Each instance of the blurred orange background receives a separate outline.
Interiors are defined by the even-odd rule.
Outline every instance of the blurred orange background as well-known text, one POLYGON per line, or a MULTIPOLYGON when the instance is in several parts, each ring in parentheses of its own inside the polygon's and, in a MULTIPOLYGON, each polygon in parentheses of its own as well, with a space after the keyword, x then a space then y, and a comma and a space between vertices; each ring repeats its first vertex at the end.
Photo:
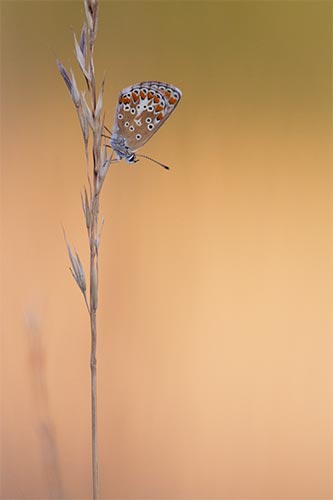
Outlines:
MULTIPOLYGON (((332 281, 330 144, 331 136, 332 3, 328 2, 101 2, 95 62, 99 82, 106 71, 105 109, 110 127, 119 90, 136 82, 153 79, 170 82, 182 89, 183 99, 172 117, 144 148, 143 152, 173 167, 170 173, 145 160, 132 167, 122 162, 112 167, 103 190, 101 211, 106 218, 100 252, 100 298, 98 322, 98 407, 101 499, 149 499, 316 500, 333 498, 332 463, 332 281)), ((80 293, 71 277, 62 231, 62 223, 88 271, 88 246, 79 196, 85 182, 84 150, 76 114, 55 63, 56 57, 75 70, 78 82, 83 89, 73 52, 72 28, 79 34, 84 14, 82 2, 6 1, 1 2, 2 27, 2 346, 1 475, 2 499, 91 498, 89 320, 80 293)))

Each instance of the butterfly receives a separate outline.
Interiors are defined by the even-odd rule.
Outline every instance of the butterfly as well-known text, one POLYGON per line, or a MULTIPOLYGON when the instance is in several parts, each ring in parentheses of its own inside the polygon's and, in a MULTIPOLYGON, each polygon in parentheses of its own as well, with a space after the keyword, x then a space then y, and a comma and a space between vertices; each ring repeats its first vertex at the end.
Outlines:
POLYGON ((132 164, 137 162, 139 157, 143 157, 155 162, 164 168, 169 169, 167 166, 149 157, 142 155, 136 153, 157 131, 165 122, 172 113, 178 104, 182 96, 181 91, 173 85, 156 81, 145 81, 126 88, 120 92, 116 108, 112 133, 107 129, 110 134, 110 145, 116 155, 117 160, 125 159, 127 163, 132 164))

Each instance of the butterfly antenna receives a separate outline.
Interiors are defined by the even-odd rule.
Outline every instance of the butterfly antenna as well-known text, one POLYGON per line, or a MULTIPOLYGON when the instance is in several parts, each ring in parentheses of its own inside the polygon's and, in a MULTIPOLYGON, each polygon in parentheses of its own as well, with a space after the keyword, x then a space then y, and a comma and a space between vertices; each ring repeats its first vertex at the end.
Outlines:
POLYGON ((142 157, 147 159, 151 161, 168 170, 170 169, 170 167, 150 157, 145 155, 139 154, 135 155, 138 157, 142 157))
POLYGON ((109 134, 112 135, 111 131, 108 129, 106 125, 104 125, 104 127, 109 134))

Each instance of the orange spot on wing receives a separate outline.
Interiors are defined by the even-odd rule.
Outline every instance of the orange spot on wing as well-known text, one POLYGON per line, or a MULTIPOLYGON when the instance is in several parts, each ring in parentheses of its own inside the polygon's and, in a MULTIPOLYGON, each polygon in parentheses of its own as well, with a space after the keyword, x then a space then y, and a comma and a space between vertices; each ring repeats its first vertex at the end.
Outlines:
POLYGON ((154 98, 154 102, 157 103, 161 100, 160 99, 159 97, 155 95, 154 98))
POLYGON ((155 109, 156 112, 162 111, 163 109, 163 107, 159 104, 158 104, 155 109))
POLYGON ((163 113, 161 112, 157 115, 156 119, 159 121, 163 118, 163 113))
POLYGON ((132 95, 132 98, 135 103, 137 102, 139 98, 138 95, 137 96, 135 92, 132 92, 131 97, 132 95))
POLYGON ((148 98, 151 99, 154 97, 154 94, 150 92, 148 92, 148 98))
POLYGON ((173 105, 174 104, 178 101, 177 100, 175 97, 171 97, 169 100, 169 104, 173 105))
POLYGON ((164 93, 167 98, 168 100, 171 95, 171 92, 168 90, 167 89, 164 93))
POLYGON ((143 100, 146 96, 146 95, 141 89, 140 94, 140 96, 143 100))

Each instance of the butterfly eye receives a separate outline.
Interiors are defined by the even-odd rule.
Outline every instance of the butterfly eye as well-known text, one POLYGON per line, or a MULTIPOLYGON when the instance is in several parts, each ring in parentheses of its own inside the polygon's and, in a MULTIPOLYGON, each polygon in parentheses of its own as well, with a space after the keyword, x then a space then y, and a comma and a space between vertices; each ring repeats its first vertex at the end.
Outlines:
POLYGON ((135 154, 133 153, 131 154, 130 154, 127 156, 125 158, 128 164, 129 163, 134 163, 138 160, 135 159, 135 154))

